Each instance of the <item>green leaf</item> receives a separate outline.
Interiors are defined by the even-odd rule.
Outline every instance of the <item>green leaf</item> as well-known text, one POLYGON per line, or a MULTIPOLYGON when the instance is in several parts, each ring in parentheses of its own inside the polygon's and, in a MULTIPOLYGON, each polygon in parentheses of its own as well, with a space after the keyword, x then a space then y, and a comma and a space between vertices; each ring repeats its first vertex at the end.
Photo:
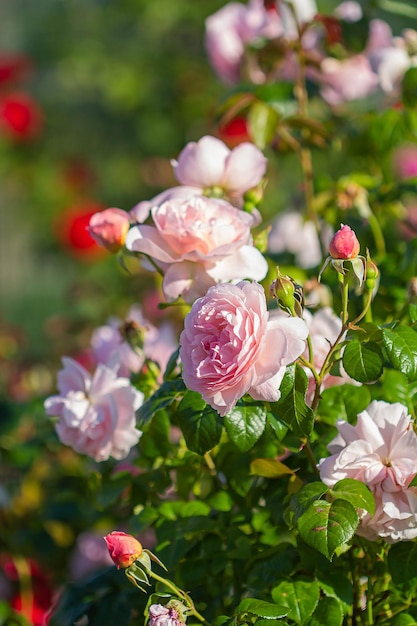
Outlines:
POLYGON ((320 589, 317 582, 296 581, 296 582, 284 581, 272 590, 272 597, 275 602, 284 606, 287 605, 289 610, 287 617, 293 620, 298 624, 305 624, 305 622, 313 613, 318 603, 320 595, 320 589))
POLYGON ((247 451, 256 443, 263 433, 266 425, 266 410, 262 405, 258 405, 254 403, 246 403, 244 404, 239 404, 227 414, 224 418, 226 430, 230 438, 241 451, 247 451))
POLYGON ((404 373, 407 377, 409 381, 413 381, 417 380, 417 333, 410 327, 403 325, 399 325, 393 329, 383 328, 383 339, 386 351, 389 359, 394 368, 404 373))
POLYGON ((410 67, 405 74, 403 78, 402 85, 402 101, 405 106, 412 108, 416 106, 417 102, 417 67, 410 67))
POLYGON ((287 368, 283 381, 280 387, 281 393, 281 397, 279 401, 275 403, 271 403, 271 408, 275 416, 287 424, 294 434, 300 437, 308 436, 312 431, 314 424, 314 414, 312 410, 305 402, 305 395, 308 384, 308 379, 306 374, 302 368, 298 365, 294 365, 287 368))
POLYGON ((166 380, 155 393, 140 407, 136 413, 137 422, 139 426, 142 426, 151 420, 154 414, 158 411, 168 407, 183 394, 186 388, 182 379, 166 380))
POLYGON ((417 544, 409 542, 402 542, 391 545, 388 555, 388 565, 394 584, 400 584, 407 583, 413 578, 417 577, 417 544))
POLYGON ((295 513, 297 518, 301 517, 311 506, 316 501, 323 497, 329 490, 329 487, 320 481, 314 481, 316 482, 309 483, 303 486, 297 493, 292 496, 290 503, 291 508, 295 513))
POLYGON ((187 391, 180 403, 175 414, 178 424, 182 431, 188 448, 192 451, 198 454, 203 455, 219 443, 223 427, 223 422, 217 412, 206 404, 199 393, 187 391))
POLYGON ((346 346, 343 356, 343 365, 348 375, 355 380, 364 383, 373 382, 381 376, 383 369, 383 358, 381 350, 377 344, 372 342, 361 342, 355 339, 349 342, 346 346))
POLYGON ((270 106, 262 102, 257 101, 250 107, 247 120, 249 126, 250 134, 253 139, 255 144, 262 150, 268 145, 269 145, 274 137, 279 119, 279 114, 270 106))
POLYGON ((288 607, 284 605, 280 605, 271 603, 261 600, 250 598, 246 598, 239 603, 238 610, 239 614, 248 613, 267 619, 285 617, 288 613, 288 607))
POLYGON ((411 615, 408 613, 401 613, 393 618, 391 622, 391 626, 417 626, 417 622, 415 618, 411 615))
POLYGON ((332 560, 334 554, 337 549, 347 543, 353 536, 357 528, 359 521, 358 515, 354 507, 348 502, 338 498, 331 503, 323 500, 316 500, 298 520, 297 525, 301 536, 306 543, 317 550, 328 559, 332 560))
POLYGON ((323 597, 320 601, 314 613, 305 626, 342 626, 344 615, 343 609, 340 602, 336 598, 330 597, 323 597))
POLYGON ((345 478, 337 482, 330 491, 330 492, 334 497, 343 499, 349 502, 357 509, 364 509, 372 515, 375 513, 375 501, 373 495, 367 485, 357 480, 349 478, 345 478))
POLYGON ((371 400, 370 392, 368 388, 364 386, 355 386, 351 384, 343 384, 323 390, 317 411, 320 421, 334 426, 338 419, 344 420, 352 423, 356 416, 368 406, 371 400))
POLYGON ((408 408, 412 413, 415 402, 415 396, 417 393, 417 381, 410 383, 408 380, 406 375, 397 370, 391 369, 386 369, 382 380, 383 390, 383 399, 391 403, 399 402, 408 408))
POLYGON ((277 478, 281 477, 285 475, 289 475, 294 474, 294 470, 288 467, 284 464, 277 460, 268 458, 264 459, 259 458, 252 461, 250 467, 252 476, 253 475, 259 476, 267 478, 277 478))

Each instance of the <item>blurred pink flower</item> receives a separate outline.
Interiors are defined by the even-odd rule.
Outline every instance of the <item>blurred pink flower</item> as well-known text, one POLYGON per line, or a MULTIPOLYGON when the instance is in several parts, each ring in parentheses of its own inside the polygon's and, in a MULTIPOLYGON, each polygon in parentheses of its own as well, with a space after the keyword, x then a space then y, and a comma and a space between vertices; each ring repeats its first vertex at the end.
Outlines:
POLYGON ((276 11, 266 9, 263 0, 252 0, 246 5, 236 2, 229 3, 207 18, 205 43, 209 59, 218 76, 225 82, 233 84, 239 82, 242 63, 244 58, 246 46, 262 39, 272 39, 282 35, 283 31, 281 19, 276 11))
POLYGON ((341 20, 352 23, 359 21, 363 17, 363 13, 362 8, 360 4, 354 0, 346 0, 339 4, 334 11, 334 15, 341 20))
POLYGON ((374 72, 368 59, 364 54, 359 54, 349 58, 342 60, 329 57, 325 58, 321 63, 320 84, 321 82, 321 94, 324 100, 331 105, 338 105, 344 102, 365 98, 377 90, 378 86, 378 77, 374 72))
POLYGON ((75 548, 70 559, 70 574, 71 578, 76 580, 80 579, 94 571, 111 565, 112 561, 107 548, 103 540, 102 536, 90 531, 86 531, 77 536, 75 548))
POLYGON ((126 316, 126 322, 134 322, 144 333, 143 348, 141 352, 136 352, 122 336, 120 329, 123 323, 119 318, 111 318, 108 323, 95 329, 92 335, 91 342, 92 351, 97 362, 111 367, 118 364, 117 374, 122 377, 128 377, 133 373, 139 372, 147 358, 155 361, 163 373, 171 355, 178 348, 178 340, 172 324, 167 321, 157 327, 151 324, 143 315, 139 305, 133 305, 126 316))
POLYGON ((210 136, 205 136, 197 142, 191 142, 187 144, 180 154, 177 161, 173 161, 174 173, 177 179, 181 184, 202 189, 213 188, 219 188, 225 191, 230 201, 240 206, 243 201, 243 194, 260 183, 266 171, 267 160, 260 150, 252 143, 246 142, 240 144, 231 150, 220 139, 210 136))
MULTIPOLYGON (((295 255, 295 260, 298 265, 303 268, 317 267, 322 262, 322 255, 319 238, 316 227, 312 221, 305 221, 300 213, 294 211, 290 211, 281 215, 273 222, 271 230, 268 237, 268 250, 272 253, 282 253, 287 251, 295 255)), ((329 225, 324 224, 322 230, 322 235, 323 245, 327 246, 332 236, 333 232, 329 225)))
POLYGON ((109 208, 92 215, 87 229, 92 238, 100 245, 104 247, 111 252, 117 252, 124 244, 125 239, 130 226, 130 222, 128 214, 123 210, 116 208, 109 208))
POLYGON ((143 403, 143 394, 132 386, 127 378, 118 377, 114 370, 100 364, 92 376, 80 365, 71 358, 63 357, 63 369, 58 372, 58 383, 59 395, 53 396, 47 399, 44 406, 48 415, 57 416, 56 431, 61 442, 73 448, 76 452, 87 455, 98 461, 107 460, 110 456, 119 460, 125 458, 131 449, 139 440, 142 433, 135 426, 135 412, 143 403))
POLYGON ((339 433, 327 447, 333 456, 320 460, 319 467, 321 479, 325 484, 332 486, 338 481, 345 478, 351 478, 364 482, 371 490, 376 500, 376 512, 372 517, 363 510, 358 533, 374 541, 380 536, 390 543, 417 538, 417 488, 407 487, 417 474, 417 438, 407 408, 399 403, 390 404, 382 401, 373 401, 366 410, 358 415, 357 425, 353 426, 341 419, 336 423, 339 433))
POLYGON ((398 147, 394 152, 392 158, 393 168, 398 177, 403 180, 417 176, 417 144, 408 144, 398 147))
POLYGON ((254 217, 236 208, 225 201, 201 196, 184 200, 177 198, 152 208, 153 225, 137 225, 129 231, 126 241, 126 246, 128 250, 149 255, 164 272, 163 289, 166 298, 169 302, 181 296, 188 301, 192 301, 197 297, 204 294, 208 288, 216 283, 249 278, 260 280, 265 277, 268 268, 267 263, 262 255, 252 244, 250 229, 255 223, 254 217))
POLYGON ((183 379, 188 388, 201 394, 204 400, 223 416, 233 408, 239 398, 248 392, 254 400, 277 401, 280 396, 279 387, 285 372, 285 366, 293 362, 304 350, 308 331, 305 323, 302 319, 286 317, 267 311, 265 293, 260 284, 243 281, 235 285, 218 285, 210 288, 206 295, 195 302, 185 320, 185 326, 180 338, 180 356, 183 366, 183 379))

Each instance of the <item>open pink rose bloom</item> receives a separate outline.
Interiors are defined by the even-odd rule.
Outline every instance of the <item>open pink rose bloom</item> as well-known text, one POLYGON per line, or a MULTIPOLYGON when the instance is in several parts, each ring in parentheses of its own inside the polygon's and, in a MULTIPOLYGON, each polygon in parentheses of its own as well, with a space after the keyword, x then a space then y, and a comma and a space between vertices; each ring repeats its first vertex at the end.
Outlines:
POLYGON ((253 246, 250 229, 255 223, 254 217, 236 208, 224 200, 196 196, 187 199, 175 198, 151 209, 151 213, 154 225, 140 224, 132 228, 127 235, 126 246, 128 250, 143 253, 151 257, 164 272, 163 289, 166 298, 169 302, 181 296, 189 302, 204 294, 209 287, 217 283, 248 278, 260 280, 265 277, 268 267, 263 255, 253 246))
POLYGON ((128 378, 118 377, 115 371, 104 365, 99 364, 93 376, 73 359, 64 356, 63 361, 64 368, 58 373, 58 383, 59 395, 49 397, 45 402, 45 408, 48 415, 57 416, 56 430, 61 442, 73 448, 76 452, 87 455, 98 461, 104 461, 111 457, 120 460, 126 457, 133 446, 137 444, 142 433, 135 426, 135 412, 143 402, 143 394, 132 386, 128 378))
POLYGON ((252 398, 276 402, 280 396, 279 387, 285 372, 285 366, 293 362, 304 350, 308 331, 305 322, 299 318, 285 317, 267 311, 264 290, 259 284, 243 281, 235 285, 227 284, 211 287, 206 295, 195 302, 185 320, 185 327, 180 339, 180 355, 183 365, 183 379, 189 389, 199 392, 205 401, 223 416, 233 409, 236 403, 244 394, 249 393, 252 398))
POLYGON ((417 438, 407 408, 399 403, 392 404, 375 400, 359 415, 355 427, 341 420, 336 423, 339 433, 327 447, 333 455, 320 461, 319 466, 321 481, 330 486, 345 478, 353 478, 366 484, 373 493, 376 503, 376 513, 372 516, 362 511, 360 524, 357 533, 371 540, 375 540, 381 537, 390 543, 417 538, 417 488, 408 486, 417 474, 417 438))

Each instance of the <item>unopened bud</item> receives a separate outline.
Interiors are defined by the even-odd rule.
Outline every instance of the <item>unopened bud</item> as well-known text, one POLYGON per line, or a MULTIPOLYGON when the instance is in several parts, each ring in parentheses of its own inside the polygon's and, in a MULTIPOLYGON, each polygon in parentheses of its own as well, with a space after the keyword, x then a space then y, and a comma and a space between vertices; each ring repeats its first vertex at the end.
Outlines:
POLYGON ((366 268, 365 273, 366 277, 365 284, 366 288, 371 291, 374 290, 376 282, 379 276, 379 270, 375 263, 371 259, 368 249, 366 252, 366 268))
POLYGON ((104 538, 105 539, 110 556, 118 569, 125 569, 131 566, 141 555, 143 550, 140 542, 132 536, 120 531, 113 531, 104 538))
POLYGON ((354 259, 358 256, 360 249, 360 244, 353 230, 349 226, 341 224, 341 228, 335 234, 329 244, 329 253, 333 259, 348 260, 354 259))
POLYGON ((119 331, 122 337, 130 346, 135 352, 141 352, 143 349, 146 331, 145 327, 138 325, 134 320, 128 320, 120 326, 119 331))
POLYGON ((94 214, 91 218, 87 229, 92 238, 100 245, 104 247, 108 250, 113 253, 117 252, 124 244, 128 232, 130 227, 130 222, 128 214, 123 210, 115 208, 109 208, 94 214))
POLYGON ((277 299, 279 307, 288 312, 292 315, 302 317, 302 311, 304 302, 303 295, 303 291, 301 286, 296 284, 292 278, 287 275, 280 274, 279 268, 277 268, 277 279, 272 284, 270 288, 271 296, 277 299))

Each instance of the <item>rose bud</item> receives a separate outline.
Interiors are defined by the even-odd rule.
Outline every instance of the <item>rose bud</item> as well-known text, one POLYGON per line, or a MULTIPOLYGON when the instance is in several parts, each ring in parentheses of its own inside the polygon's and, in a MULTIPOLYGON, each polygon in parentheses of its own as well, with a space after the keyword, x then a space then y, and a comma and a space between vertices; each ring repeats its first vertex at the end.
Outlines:
POLYGON ((130 227, 130 223, 128 215, 125 211, 117 208, 109 208, 95 214, 91 217, 88 228, 88 231, 92 238, 100 245, 104 247, 111 252, 115 253, 123 246, 130 227))
POLYGON ((132 565, 141 555, 143 550, 139 541, 132 536, 120 531, 113 531, 104 538, 108 548, 110 556, 118 569, 125 569, 132 565))
POLYGON ((358 256, 360 249, 360 245, 354 232, 349 226, 342 224, 340 229, 335 234, 329 244, 329 252, 332 258, 336 259, 347 260, 353 259, 358 256))

